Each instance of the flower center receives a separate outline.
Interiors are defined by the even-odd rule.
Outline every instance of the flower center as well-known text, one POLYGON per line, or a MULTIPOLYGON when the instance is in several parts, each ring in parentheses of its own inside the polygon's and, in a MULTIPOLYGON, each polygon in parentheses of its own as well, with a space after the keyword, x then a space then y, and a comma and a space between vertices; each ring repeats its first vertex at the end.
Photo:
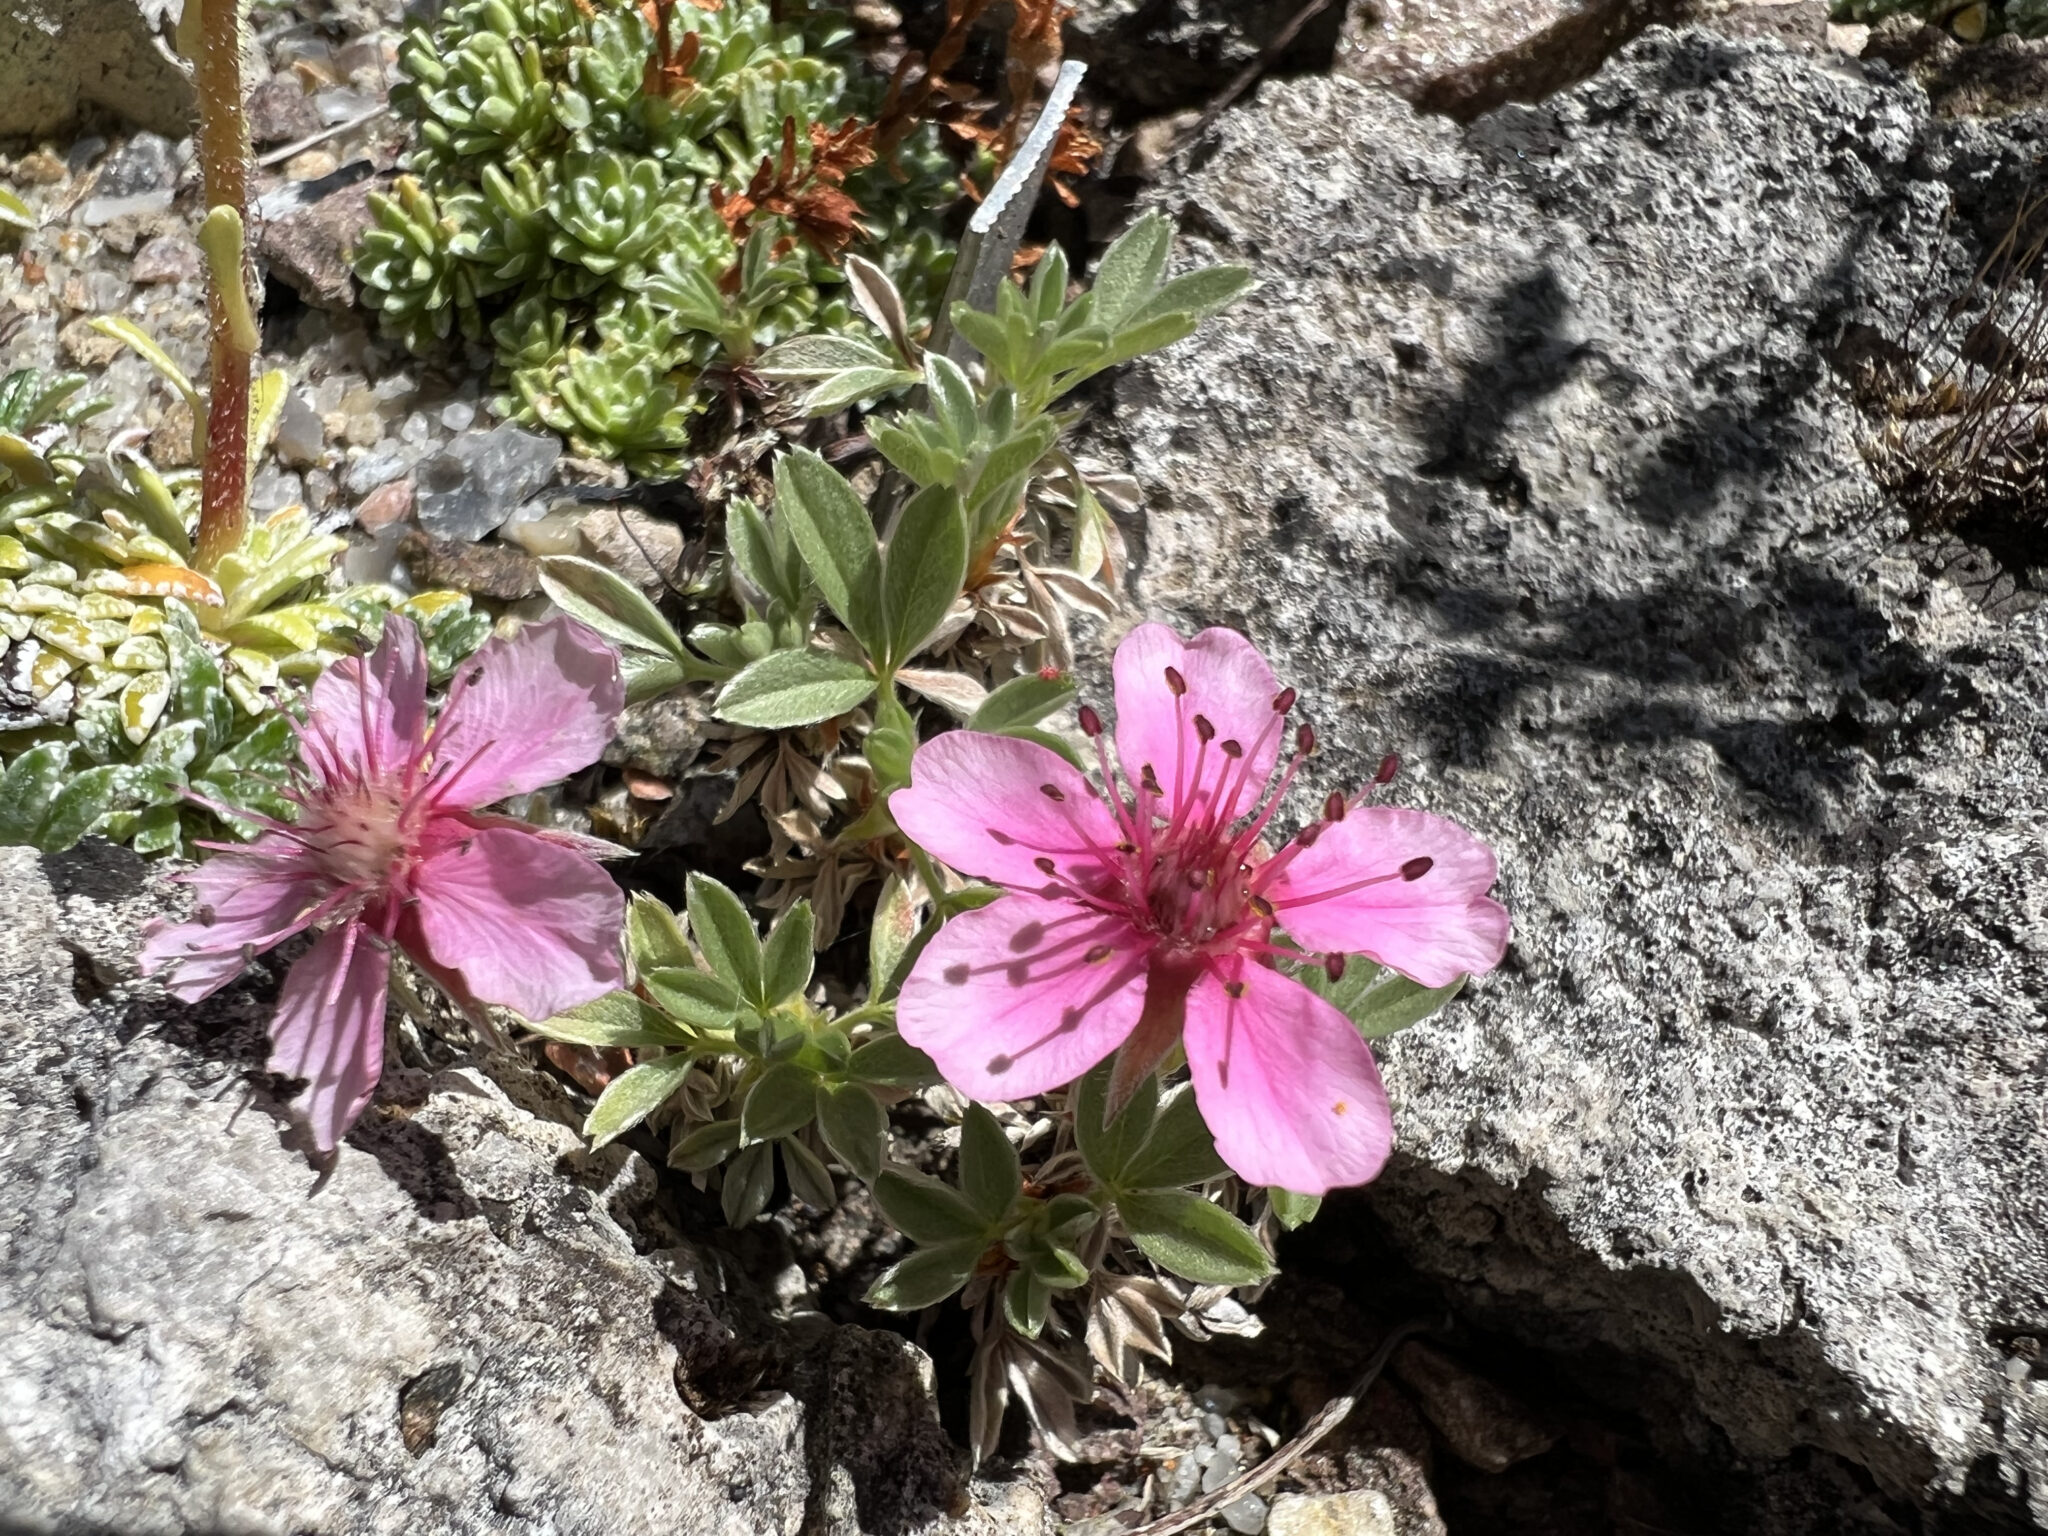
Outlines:
POLYGON ((346 783, 307 798, 298 826, 326 872, 339 883, 381 891, 394 880, 407 860, 406 806, 398 784, 375 781, 346 783))

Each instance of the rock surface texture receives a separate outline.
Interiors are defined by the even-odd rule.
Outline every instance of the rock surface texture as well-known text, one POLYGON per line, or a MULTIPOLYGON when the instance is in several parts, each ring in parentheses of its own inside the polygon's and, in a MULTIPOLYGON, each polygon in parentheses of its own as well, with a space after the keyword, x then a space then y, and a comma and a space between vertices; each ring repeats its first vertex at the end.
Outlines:
POLYGON ((1898 542, 1858 452, 1862 422, 1830 357, 1857 323, 1895 330, 1937 258, 1968 267, 1967 224, 2019 190, 2030 129, 1940 125, 1899 75, 1815 50, 1653 28, 1590 81, 1542 106, 1505 108, 1464 129, 1343 78, 1272 82, 1196 147, 1157 198, 1184 230, 1184 258, 1248 261, 1264 287, 1193 341, 1121 378, 1095 429, 1100 454, 1127 460, 1148 493, 1139 593, 1156 615, 1244 627, 1302 689, 1326 742, 1315 788, 1362 784, 1388 749, 1406 760, 1392 798, 1458 817, 1497 845, 1516 938, 1507 964, 1446 1014, 1385 1048, 1402 1149, 1372 1205, 1410 1258, 1445 1281, 1471 1318, 1585 1360, 1587 1344, 1611 1345, 1677 1379, 1694 1448, 1754 1463, 1812 1446, 1861 1468, 1878 1497, 1922 1505, 1931 1531, 2048 1525, 2048 1028, 2047 612, 1987 612, 1920 547, 1898 542), (1943 217, 1957 192, 1961 249, 1944 246, 1943 217))
POLYGON ((66 127, 87 107, 100 107, 122 120, 178 138, 189 132, 195 103, 190 80, 158 40, 159 29, 178 7, 154 0, 12 0, 0 13, 0 137, 43 135, 66 127))
POLYGON ((654 1202, 654 1172, 635 1153, 586 1151, 546 1082, 512 1062, 395 1073, 321 1187, 284 1139, 262 1060, 263 1001, 243 987, 189 1010, 131 978, 136 930, 178 898, 125 852, 88 848, 61 857, 0 849, 0 1022, 0 1523, 10 1530, 185 1532, 716 1533, 1039 1532, 1043 1509, 1025 1489, 949 1521, 939 1511, 969 1504, 963 1469, 931 1410, 930 1363, 897 1335, 834 1327, 795 1300, 773 1321, 729 1253, 689 1244, 654 1202))

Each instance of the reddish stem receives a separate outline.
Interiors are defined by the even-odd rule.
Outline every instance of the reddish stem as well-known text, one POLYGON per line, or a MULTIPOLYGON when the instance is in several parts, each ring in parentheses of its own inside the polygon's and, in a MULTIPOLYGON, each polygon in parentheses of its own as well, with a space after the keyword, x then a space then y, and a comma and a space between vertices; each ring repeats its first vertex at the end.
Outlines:
MULTIPOLYGON (((251 355, 234 344, 217 273, 209 284, 209 315, 211 332, 209 408, 196 555, 197 569, 208 573, 241 542, 246 522, 251 355)), ((230 206, 246 223, 249 134, 243 109, 240 0, 192 0, 203 5, 201 47, 195 68, 199 113, 198 147, 208 208, 230 206)))

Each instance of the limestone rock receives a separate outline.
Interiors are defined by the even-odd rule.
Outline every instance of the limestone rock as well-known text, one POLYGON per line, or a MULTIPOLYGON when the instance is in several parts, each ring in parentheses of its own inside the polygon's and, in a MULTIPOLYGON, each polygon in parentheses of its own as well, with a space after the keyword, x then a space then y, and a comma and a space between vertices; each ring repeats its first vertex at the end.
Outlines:
POLYGON ((99 107, 120 118, 159 133, 179 138, 190 131, 196 106, 190 79, 158 38, 167 17, 177 9, 156 0, 21 0, 0 11, 0 137, 46 135, 65 128, 87 107, 99 107))
POLYGON ((1458 126, 1343 78, 1267 82, 1156 194, 1183 229, 1183 260, 1245 260, 1264 286, 1193 339, 1120 378, 1092 449, 1128 461, 1148 496, 1137 592, 1155 615, 1245 628, 1299 687, 1325 742, 1305 804, 1402 753, 1393 799, 1457 817, 1496 845, 1516 939, 1505 965, 1440 1018, 1385 1045, 1401 1151, 1372 1201, 1398 1242, 1481 1322, 1573 1355, 1596 1343, 1656 1362, 1690 1388, 1702 1439, 1767 1462, 1812 1445, 1864 1466, 1883 1494, 1996 1528, 2048 1521, 2048 1384, 2033 1363, 2048 1316, 2048 1059, 2040 1023, 2048 985, 2048 613, 1986 614, 1920 548, 1899 544, 1858 450, 1861 422, 1829 360, 1833 339, 1858 320, 1895 332, 1932 266, 1963 274, 1979 254, 1942 225, 1954 185, 1980 209, 2023 185, 2024 143, 1933 122, 1918 88, 1824 50, 1653 29, 1569 93, 1458 126))
POLYGON ((655 1174, 634 1152, 588 1152, 552 1086, 512 1061, 395 1072, 323 1182, 281 1141, 277 1095, 261 1070, 267 987, 258 979, 188 1010, 132 976, 136 931, 178 896, 127 852, 89 845, 62 857, 1 849, 0 1101, 0 1509, 25 1527, 157 1533, 228 1531, 530 1533, 955 1531, 981 1536, 1040 1531, 1043 1509, 1016 1497, 948 1522, 940 1511, 966 1499, 962 1459, 936 1423, 927 1361, 904 1339, 824 1324, 782 1338, 747 1334, 760 1305, 731 1259, 675 1234, 654 1201, 655 1174))

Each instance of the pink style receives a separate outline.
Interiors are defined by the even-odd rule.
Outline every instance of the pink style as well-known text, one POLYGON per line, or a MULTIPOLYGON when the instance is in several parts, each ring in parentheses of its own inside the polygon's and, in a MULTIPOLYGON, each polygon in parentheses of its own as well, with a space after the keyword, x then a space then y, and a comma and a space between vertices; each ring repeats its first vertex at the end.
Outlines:
POLYGON ((1330 797, 1324 815, 1269 858, 1260 839, 1313 744, 1312 731, 1287 725, 1295 699, 1243 636, 1213 627, 1186 643, 1162 624, 1131 632, 1115 654, 1116 745, 1125 778, 1113 775, 1099 718, 1084 707, 1082 729, 1095 740, 1108 799, 1062 757, 1035 742, 962 730, 919 747, 910 787, 893 795, 890 808, 904 832, 949 866, 1008 888, 998 901, 950 920, 923 954, 899 996, 898 1027, 963 1092, 980 1099, 1019 1099, 1066 1085, 1121 1048, 1111 1094, 1115 1101, 1183 1041, 1198 1102, 1224 1161, 1245 1181, 1311 1195, 1373 1179, 1391 1151, 1393 1126, 1370 1048, 1344 1013, 1274 965, 1275 960, 1322 962, 1339 971, 1345 954, 1362 954, 1430 988, 1492 969, 1506 951, 1509 916, 1487 893, 1497 874, 1492 850, 1453 822, 1416 811, 1366 805, 1372 790, 1330 797), (1296 752, 1268 793, 1284 737, 1296 752), (1308 955, 1274 944, 1279 927, 1308 955))
POLYGON ((393 615, 373 655, 339 661, 313 687, 299 734, 304 771, 291 796, 300 809, 295 824, 271 821, 251 844, 208 844, 217 854, 182 878, 198 891, 198 913, 191 922, 151 924, 142 956, 144 974, 165 973, 173 995, 194 1003, 233 981, 253 956, 311 928, 320 937, 289 969, 272 1023, 270 1070, 307 1081, 295 1104, 320 1152, 331 1151, 372 1100, 381 1073, 389 966, 394 945, 468 1010, 489 1002, 541 1019, 624 986, 621 891, 572 837, 476 809, 556 781, 599 757, 625 701, 617 655, 588 629, 560 618, 489 643, 459 668, 437 722, 428 722, 426 657, 413 624, 393 615))

